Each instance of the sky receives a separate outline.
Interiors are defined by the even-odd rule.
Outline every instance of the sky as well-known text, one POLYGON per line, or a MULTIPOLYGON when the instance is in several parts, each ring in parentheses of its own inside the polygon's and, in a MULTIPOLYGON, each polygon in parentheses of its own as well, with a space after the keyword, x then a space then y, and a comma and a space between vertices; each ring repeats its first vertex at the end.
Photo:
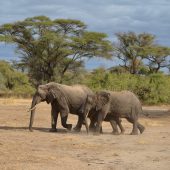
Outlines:
MULTIPOLYGON (((17 21, 22 20, 26 18, 40 15, 44 15, 49 17, 52 19, 62 18, 69 19, 77 19, 82 21, 88 26, 88 30, 91 31, 103 32, 108 34, 110 40, 116 42, 115 33, 120 32, 124 32, 133 31, 137 33, 145 32, 150 33, 156 36, 156 43, 163 45, 170 46, 170 0, 14 0, 1 0, 0 11, 0 25, 17 21)), ((0 43, 0 59, 4 59, 9 60, 17 58, 17 54, 15 54, 15 47, 0 43)), ((108 61, 100 59, 93 59, 86 61, 86 68, 91 69, 101 66, 108 68, 115 64, 118 61, 108 61)))

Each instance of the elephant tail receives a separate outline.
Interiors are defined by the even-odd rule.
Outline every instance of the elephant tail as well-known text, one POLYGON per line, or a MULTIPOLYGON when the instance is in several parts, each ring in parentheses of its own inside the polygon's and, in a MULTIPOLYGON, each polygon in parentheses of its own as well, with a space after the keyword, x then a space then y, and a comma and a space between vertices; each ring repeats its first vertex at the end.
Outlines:
POLYGON ((145 112, 144 111, 141 106, 141 114, 145 116, 145 117, 149 117, 149 113, 145 112))

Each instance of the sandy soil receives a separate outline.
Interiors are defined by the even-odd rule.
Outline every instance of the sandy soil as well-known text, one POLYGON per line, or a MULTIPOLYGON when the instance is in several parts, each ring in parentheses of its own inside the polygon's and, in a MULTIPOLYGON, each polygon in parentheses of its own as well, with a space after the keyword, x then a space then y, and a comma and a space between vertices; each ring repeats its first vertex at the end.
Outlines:
MULTIPOLYGON (((45 103, 41 103, 37 108, 37 113, 35 117, 34 128, 34 132, 29 132, 27 127, 28 127, 30 113, 26 112, 30 105, 31 100, 15 99, 0 99, 0 169, 3 170, 60 170, 74 170, 78 169, 85 170, 97 170, 147 170, 170 170, 170 111, 169 113, 170 106, 154 107, 144 107, 145 112, 149 113, 149 118, 145 117, 140 117, 140 122, 146 127, 146 131, 142 135, 134 136, 129 135, 132 128, 132 125, 125 120, 123 120, 123 125, 127 132, 123 135, 112 135, 111 133, 112 129, 109 123, 104 123, 103 128, 104 134, 99 136, 95 136, 92 134, 87 135, 85 131, 85 127, 83 127, 81 133, 67 132, 63 129, 59 119, 58 124, 59 132, 55 133, 49 133, 50 123, 50 106, 45 103)), ((77 116, 70 115, 68 122, 75 125, 77 120, 77 116)))

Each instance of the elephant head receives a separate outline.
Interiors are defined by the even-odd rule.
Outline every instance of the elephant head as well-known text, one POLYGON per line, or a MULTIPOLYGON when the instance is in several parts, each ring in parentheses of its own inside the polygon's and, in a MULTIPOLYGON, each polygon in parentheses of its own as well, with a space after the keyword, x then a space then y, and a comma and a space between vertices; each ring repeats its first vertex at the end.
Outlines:
POLYGON ((50 83, 43 85, 39 85, 36 92, 35 93, 32 100, 32 104, 30 109, 31 113, 30 119, 29 130, 32 131, 32 127, 34 119, 35 111, 37 103, 38 105, 41 102, 46 101, 48 104, 54 102, 52 101, 57 100, 57 102, 60 106, 61 110, 63 108, 64 111, 61 113, 64 115, 60 115, 64 118, 67 115, 69 111, 66 101, 65 97, 60 87, 57 83, 50 83))
POLYGON ((110 99, 110 93, 105 91, 99 91, 101 92, 97 92, 96 95, 96 102, 95 100, 96 106, 96 111, 97 111, 101 110, 103 106, 109 103, 110 99))
POLYGON ((102 91, 100 92, 96 92, 96 94, 92 95, 88 95, 86 100, 84 108, 84 112, 87 116, 88 113, 88 117, 92 117, 96 114, 94 113, 89 111, 93 109, 93 111, 97 111, 101 110, 103 106, 109 103, 110 99, 110 93, 108 92, 102 91))

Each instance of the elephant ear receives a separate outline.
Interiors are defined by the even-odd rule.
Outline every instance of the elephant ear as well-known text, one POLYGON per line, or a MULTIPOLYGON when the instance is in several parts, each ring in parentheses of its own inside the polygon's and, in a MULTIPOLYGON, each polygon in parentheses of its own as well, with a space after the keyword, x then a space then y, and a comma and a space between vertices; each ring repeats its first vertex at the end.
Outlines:
POLYGON ((46 96, 48 89, 46 85, 39 85, 37 89, 37 93, 41 98, 43 101, 46 97, 46 96))
POLYGON ((92 95, 87 95, 86 102, 87 103, 93 105, 95 97, 94 99, 94 97, 96 96, 92 95))
POLYGON ((56 95, 53 89, 49 89, 48 93, 46 97, 46 100, 48 104, 53 102, 54 99, 56 99, 56 95))
POLYGON ((47 96, 47 103, 50 103, 54 101, 55 99, 56 101, 57 107, 59 107, 60 113, 62 117, 64 117, 68 115, 69 111, 68 103, 66 99, 66 97, 63 91, 61 91, 63 90, 57 87, 56 87, 54 88, 49 89, 49 92, 47 96))
POLYGON ((109 103, 110 99, 110 93, 108 92, 98 92, 100 93, 96 93, 97 98, 96 96, 97 100, 96 105, 96 111, 98 111, 102 109, 103 107, 104 106, 109 103))

